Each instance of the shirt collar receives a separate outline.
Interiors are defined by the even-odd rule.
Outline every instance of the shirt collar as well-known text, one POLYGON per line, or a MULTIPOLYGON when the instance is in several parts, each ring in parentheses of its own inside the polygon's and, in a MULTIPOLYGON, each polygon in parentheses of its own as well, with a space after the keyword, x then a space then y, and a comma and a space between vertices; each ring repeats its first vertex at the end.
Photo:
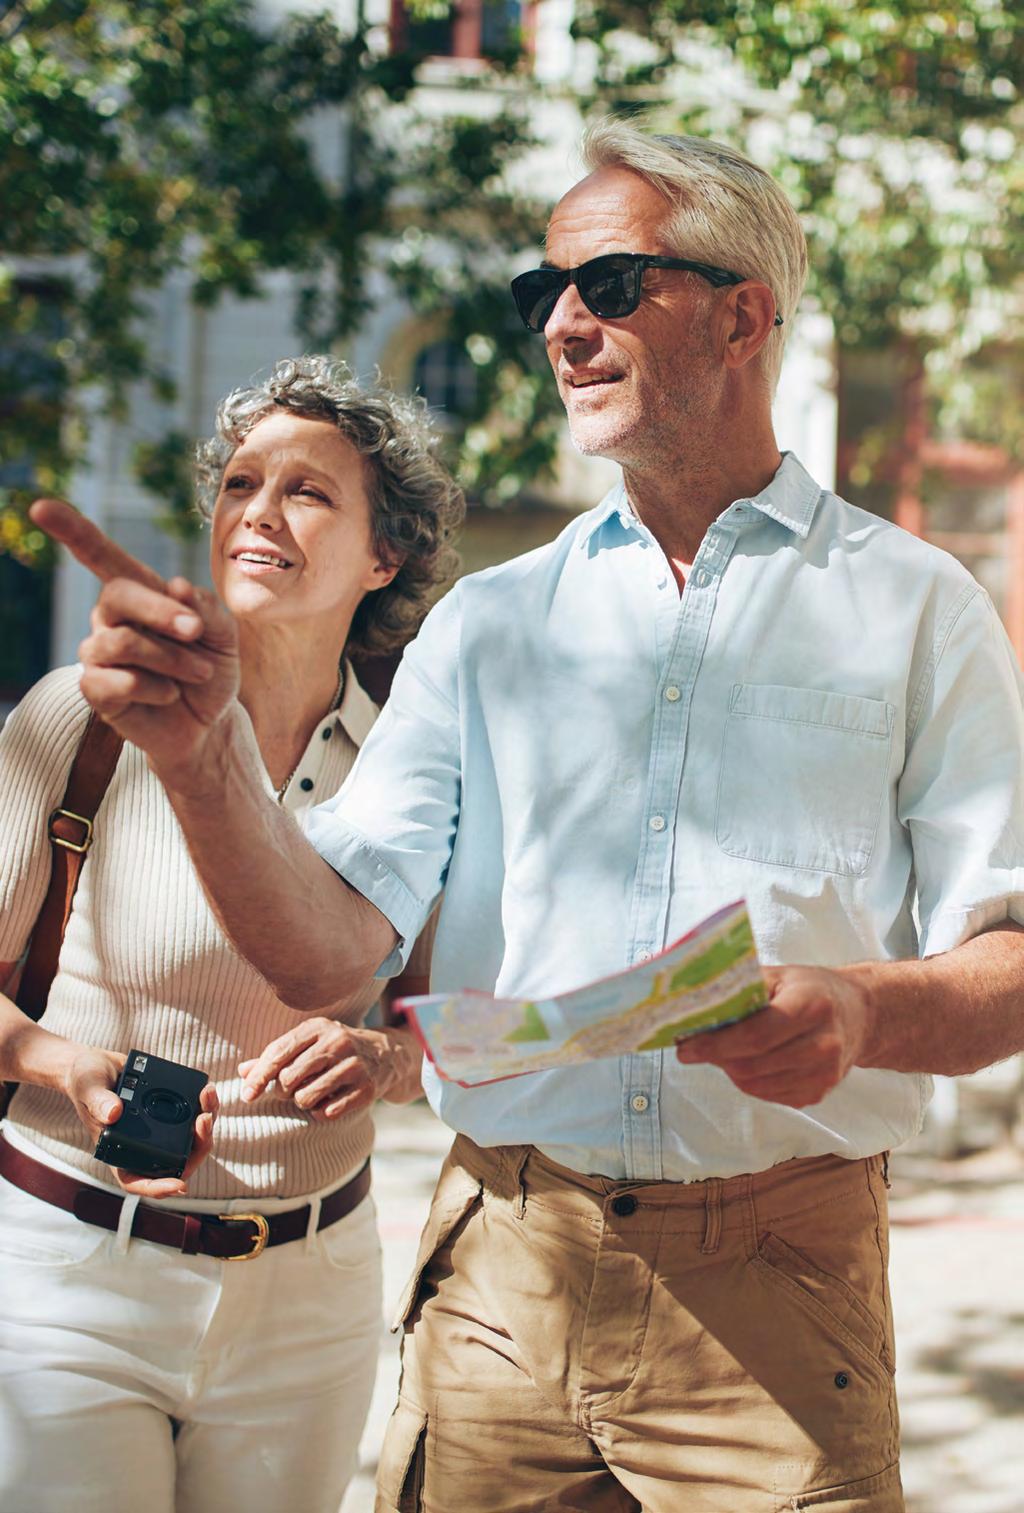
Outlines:
MULTIPOLYGON (((760 512, 804 538, 808 536, 815 511, 822 496, 822 491, 793 453, 787 451, 782 454, 782 463, 767 487, 751 499, 734 501, 738 504, 750 504, 760 512)), ((624 483, 621 479, 608 493, 596 508, 584 517, 579 538, 580 547, 586 546, 598 530, 616 516, 624 530, 642 530, 641 522, 636 517, 629 502, 624 483)))
POLYGON ((624 530, 638 529, 640 524, 631 507, 623 480, 620 479, 593 510, 583 517, 579 540, 579 545, 583 547, 587 545, 595 533, 614 516, 618 516, 624 530))
POLYGON ((782 454, 782 463, 767 487, 747 502, 763 513, 803 538, 809 535, 812 521, 823 492, 793 453, 787 451, 782 454))
POLYGON ((376 720, 379 710, 359 683, 350 661, 346 658, 344 662, 344 685, 342 698, 335 717, 357 749, 361 747, 376 720))

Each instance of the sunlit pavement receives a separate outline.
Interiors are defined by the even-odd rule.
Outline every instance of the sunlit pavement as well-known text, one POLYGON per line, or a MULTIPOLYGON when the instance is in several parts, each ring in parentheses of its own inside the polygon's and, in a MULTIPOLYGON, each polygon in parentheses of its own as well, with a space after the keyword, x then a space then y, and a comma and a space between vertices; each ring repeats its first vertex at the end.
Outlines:
MULTIPOLYGON (((908 1513, 1021 1513, 1024 1508, 1024 1156, 1007 1145, 961 1160, 940 1161, 913 1149, 892 1159, 891 1274, 897 1333, 898 1377, 903 1428, 903 1475, 908 1513)), ((384 1253, 385 1311, 389 1318, 410 1270, 438 1168, 451 1138, 423 1104, 380 1111, 374 1181, 384 1253)), ((343 1513, 371 1513, 376 1457, 398 1387, 397 1340, 382 1328, 382 1352, 375 1396, 361 1450, 361 1467, 343 1503, 343 1513)), ((452 1509, 449 1513, 487 1513, 486 1509, 452 1509)))

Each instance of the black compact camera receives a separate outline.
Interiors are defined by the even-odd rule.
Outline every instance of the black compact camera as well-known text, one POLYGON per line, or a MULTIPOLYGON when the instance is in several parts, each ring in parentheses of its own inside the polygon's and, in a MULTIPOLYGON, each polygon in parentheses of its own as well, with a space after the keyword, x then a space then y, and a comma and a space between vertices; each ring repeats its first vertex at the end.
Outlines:
POLYGON ((100 1135, 94 1158, 140 1175, 181 1177, 192 1146, 195 1121, 200 1111, 200 1092, 209 1079, 204 1072, 134 1049, 129 1054, 115 1090, 124 1105, 122 1115, 100 1135))

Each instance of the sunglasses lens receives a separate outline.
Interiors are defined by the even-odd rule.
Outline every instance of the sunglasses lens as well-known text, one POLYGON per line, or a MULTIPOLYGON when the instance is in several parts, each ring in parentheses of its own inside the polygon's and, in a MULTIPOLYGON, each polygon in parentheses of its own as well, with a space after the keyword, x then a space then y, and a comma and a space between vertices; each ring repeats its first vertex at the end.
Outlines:
POLYGON ((524 273, 513 280, 511 286, 514 300, 521 317, 529 329, 536 332, 543 331, 567 282, 566 276, 558 270, 538 269, 524 273))
POLYGON ((613 318, 628 315, 636 309, 639 302, 642 269, 631 260, 611 255, 594 259, 581 268, 578 276, 580 294, 589 309, 599 316, 613 318))

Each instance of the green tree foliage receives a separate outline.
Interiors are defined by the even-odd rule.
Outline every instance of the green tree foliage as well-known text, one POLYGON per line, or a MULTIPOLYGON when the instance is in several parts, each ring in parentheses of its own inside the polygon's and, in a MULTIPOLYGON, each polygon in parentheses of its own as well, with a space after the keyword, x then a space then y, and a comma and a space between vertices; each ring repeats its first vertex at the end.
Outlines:
MULTIPOLYGON (((347 35, 330 16, 296 15, 271 25, 247 0, 0 0, 0 204, 0 547, 25 561, 44 561, 45 543, 25 525, 23 506, 33 493, 61 487, 81 442, 82 397, 117 408, 139 378, 169 393, 145 343, 145 301, 174 268, 188 267, 197 301, 213 304, 224 292, 255 296, 268 269, 296 274, 299 324, 310 346, 342 345, 364 318, 383 271, 426 324, 466 348, 479 380, 452 455, 475 496, 500 503, 549 467, 562 419, 540 340, 522 331, 507 296, 507 277, 518 250, 539 245, 548 205, 508 173, 531 144, 539 94, 513 35, 492 67, 516 84, 441 114, 415 90, 422 58, 374 51, 364 26, 347 35), (340 169, 328 174, 311 146, 314 127, 344 143, 340 169)), ((1024 157, 1021 153, 1024 12, 1006 0, 973 0, 945 9, 922 0, 744 0, 731 5, 683 0, 578 0, 574 30, 595 61, 594 85, 581 110, 642 111, 654 127, 718 136, 741 145, 782 180, 802 216, 812 247, 811 297, 834 318, 841 353, 896 352, 911 378, 925 366, 934 423, 1016 448, 1024 425, 1019 272, 1024 234, 1024 157)), ((189 438, 176 432, 138 451, 137 472, 179 530, 187 519, 189 438)), ((407 0, 414 20, 443 22, 450 0, 407 0)), ((868 473, 883 470, 888 439, 875 435, 862 451, 868 473)), ((488 78, 475 72, 462 85, 470 93, 488 78)))
MULTIPOLYGON (((591 42, 598 62, 592 104, 645 113, 664 129, 718 136, 745 148, 783 181, 805 224, 811 252, 810 296, 833 317, 841 352, 889 351, 910 380, 925 365, 932 424, 1018 450, 1024 437, 1024 387, 1018 349, 1024 333, 1024 157, 1023 153, 1024 9, 1008 0, 972 0, 950 7, 923 0, 740 0, 739 4, 663 0, 641 5, 624 0, 580 0, 575 33, 591 42)), ((867 447, 885 451, 876 435, 867 447)))
MULTIPOLYGON (((45 560, 46 541, 25 522, 24 506, 35 493, 61 488, 81 444, 82 396, 119 412, 131 383, 145 379, 170 398, 170 385, 146 347, 146 299, 173 269, 188 265, 196 302, 213 305, 223 293, 258 296, 263 273, 285 268, 297 276, 299 324, 311 345, 333 345, 353 331, 368 310, 370 269, 393 266, 400 285, 424 311, 442 308, 465 338, 477 333, 468 305, 478 293, 484 321, 496 306, 500 267, 484 253, 488 240, 530 220, 527 206, 514 213, 499 171, 530 138, 522 116, 505 111, 486 121, 468 115, 431 123, 398 106, 409 94, 420 58, 371 51, 364 26, 347 35, 328 15, 293 15, 273 25, 245 0, 19 0, 0 15, 0 202, 4 207, 0 264, 0 548, 28 563, 45 560), (325 171, 311 145, 312 127, 324 123, 344 147, 339 171, 325 171), (430 276, 420 247, 402 231, 429 225, 429 245, 441 248, 445 277, 430 276)), ((140 480, 166 500, 169 523, 187 530, 186 438, 177 433, 139 451, 140 480)), ((480 412, 510 379, 497 345, 480 342, 480 412)), ((473 461, 481 488, 489 485, 487 458, 473 461)))

